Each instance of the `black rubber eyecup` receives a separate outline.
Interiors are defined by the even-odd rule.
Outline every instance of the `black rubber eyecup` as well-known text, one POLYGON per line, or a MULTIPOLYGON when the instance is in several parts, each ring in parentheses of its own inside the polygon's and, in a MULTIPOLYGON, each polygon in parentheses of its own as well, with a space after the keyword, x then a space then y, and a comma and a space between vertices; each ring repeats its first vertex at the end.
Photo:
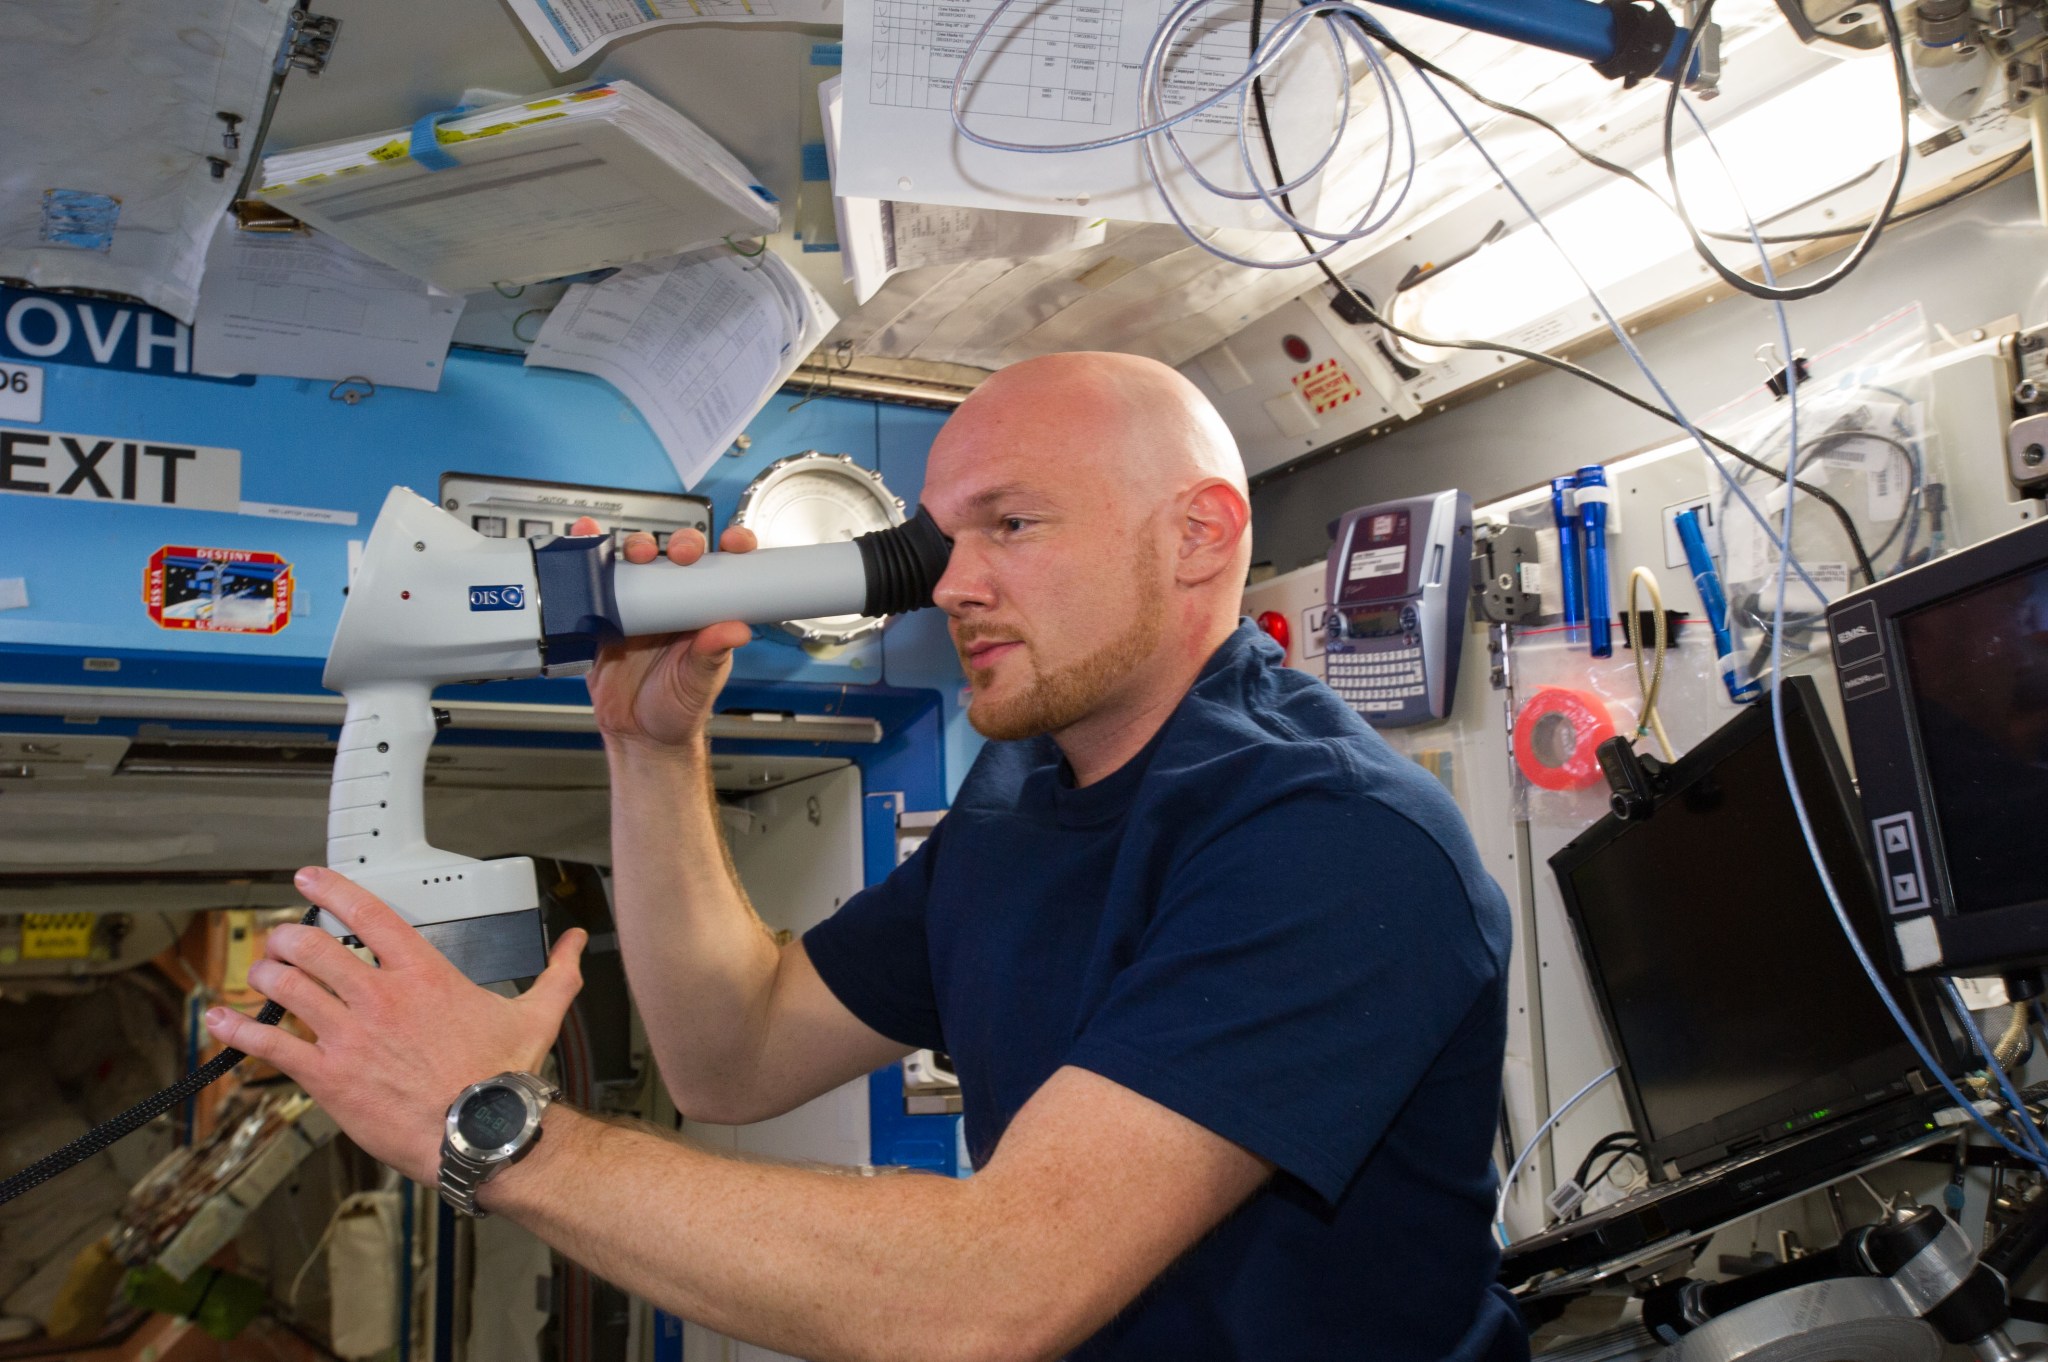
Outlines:
POLYGON ((856 537, 867 583, 863 614, 877 617, 906 613, 933 605, 932 594, 949 561, 952 545, 925 508, 921 507, 914 518, 902 525, 856 537))

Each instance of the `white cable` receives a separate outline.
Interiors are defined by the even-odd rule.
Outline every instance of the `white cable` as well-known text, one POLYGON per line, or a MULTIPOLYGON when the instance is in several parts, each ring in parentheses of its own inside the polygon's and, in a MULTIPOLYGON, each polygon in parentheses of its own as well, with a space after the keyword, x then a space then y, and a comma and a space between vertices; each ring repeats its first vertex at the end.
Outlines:
MULTIPOLYGON (((1251 164, 1246 104, 1240 99, 1238 126, 1239 153, 1256 195, 1288 229, 1331 242, 1319 250, 1279 260, 1263 260, 1230 252, 1199 233, 1168 189, 1150 139, 1141 144, 1148 178, 1177 226, 1200 248, 1229 263, 1253 269, 1289 269, 1325 260, 1344 245, 1379 231, 1401 210, 1413 182, 1417 162, 1412 122, 1399 86, 1370 42, 1358 41, 1378 82, 1387 112, 1387 149, 1380 184, 1351 227, 1335 233, 1303 222, 1278 202, 1279 189, 1267 189, 1251 164), (1400 190, 1384 210, 1378 209, 1389 184, 1397 117, 1406 149, 1407 168, 1400 178, 1400 190)), ((1332 12, 1352 17, 1369 37, 1377 21, 1350 0, 1312 0, 1284 18, 1260 43, 1261 58, 1255 59, 1244 83, 1274 61, 1293 34, 1313 18, 1332 12)), ((1143 98, 1146 111, 1161 107, 1158 85, 1164 80, 1163 65, 1148 71, 1143 98)), ((1167 142, 1201 185, 1215 187, 1191 165, 1170 133, 1167 142)), ((1185 0, 1184 11, 1212 0, 1185 0)))
POLYGON ((1602 1083, 1617 1074, 1618 1066, 1611 1066, 1586 1084, 1547 1118, 1516 1157, 1503 1180, 1497 1198, 1494 1222, 1496 1235, 1506 1242, 1504 1228, 1507 1201, 1517 1178, 1525 1165, 1555 1125, 1579 1103, 1602 1083))
POLYGON ((1267 270, 1291 269, 1323 261, 1344 245, 1371 236, 1391 222, 1404 205, 1418 168, 1413 126, 1401 88, 1372 41, 1383 30, 1374 16, 1354 0, 1308 0, 1279 20, 1248 57, 1245 70, 1227 85, 1175 113, 1167 112, 1168 64, 1175 38, 1218 0, 1179 0, 1154 29, 1140 66, 1138 128, 1105 137, 1066 143, 1021 143, 984 135, 967 126, 966 94, 972 69, 995 28, 1018 0, 999 0, 971 40, 951 81, 948 105, 955 130, 966 141, 996 150, 1027 154, 1075 154, 1139 143, 1146 177, 1174 221, 1196 246, 1240 267, 1267 270), (1342 100, 1330 141, 1307 169, 1277 185, 1267 186, 1254 163, 1248 93, 1251 84, 1280 62, 1311 22, 1320 25, 1334 55, 1342 100), (1345 41, 1357 44, 1373 77, 1385 115, 1385 148, 1379 183, 1359 213, 1346 226, 1331 228, 1303 221, 1281 199, 1317 180, 1336 156, 1352 118, 1352 85, 1345 41), (1258 259, 1226 250, 1195 227, 1167 185, 1155 145, 1161 139, 1198 188, 1225 200, 1260 203, 1282 228, 1329 244, 1285 259, 1258 259), (1181 143, 1179 127, 1236 97, 1238 158, 1250 187, 1241 191, 1218 183, 1202 171, 1181 143), (1398 177, 1393 173, 1396 142, 1405 148, 1406 167, 1398 177))

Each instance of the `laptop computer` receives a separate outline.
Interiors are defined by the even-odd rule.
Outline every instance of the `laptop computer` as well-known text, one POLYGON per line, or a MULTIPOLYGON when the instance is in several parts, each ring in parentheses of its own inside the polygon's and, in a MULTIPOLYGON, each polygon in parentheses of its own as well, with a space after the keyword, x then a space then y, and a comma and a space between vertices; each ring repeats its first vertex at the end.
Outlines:
MULTIPOLYGON (((1921 1066, 1851 951, 1812 862, 1781 770, 1767 700, 1748 708, 1673 764, 1648 817, 1605 818, 1550 858, 1616 1062, 1622 1092, 1653 1181, 1648 1189, 1508 1247, 1500 1278, 1512 1287, 1550 1271, 1574 1272, 1714 1228, 1941 1136, 1950 1102, 1921 1066)), ((1792 677, 1782 687, 1788 746, 1821 853, 1870 958, 1951 1073, 1965 1066, 1928 999, 1890 968, 1869 860, 1845 767, 1811 680, 1792 677)))

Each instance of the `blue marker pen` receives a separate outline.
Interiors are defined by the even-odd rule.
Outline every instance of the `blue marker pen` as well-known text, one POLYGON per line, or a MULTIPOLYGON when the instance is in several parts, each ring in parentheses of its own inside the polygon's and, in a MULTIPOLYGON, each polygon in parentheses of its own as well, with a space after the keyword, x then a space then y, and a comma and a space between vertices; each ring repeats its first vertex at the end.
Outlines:
POLYGON ((1579 470, 1575 479, 1585 558, 1584 588, 1586 616, 1590 634, 1590 654, 1595 657, 1610 657, 1613 651, 1611 637, 1612 615, 1610 603, 1606 529, 1613 496, 1601 466, 1586 466, 1579 470))
POLYGON ((1695 510, 1687 508, 1673 518, 1705 612, 1712 631, 1723 680, 1733 701, 1738 704, 1753 701, 1760 693, 1759 684, 1741 675, 1740 663, 1735 654, 1729 621, 1727 601, 1695 510))
POLYGON ((1568 475, 1551 479, 1553 511, 1557 526, 1559 542, 1559 577, 1567 639, 1574 642, 1582 640, 1585 617, 1585 602, 1580 564, 1580 519, 1577 507, 1576 475, 1568 475))

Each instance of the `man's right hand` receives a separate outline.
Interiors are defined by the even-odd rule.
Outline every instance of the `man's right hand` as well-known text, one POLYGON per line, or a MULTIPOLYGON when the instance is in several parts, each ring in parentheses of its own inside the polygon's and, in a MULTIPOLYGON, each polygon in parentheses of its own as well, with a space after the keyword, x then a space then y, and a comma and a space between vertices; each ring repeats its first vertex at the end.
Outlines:
MULTIPOLYGON (((703 738, 716 699, 729 675, 732 651, 752 638, 751 627, 731 620, 682 634, 624 639, 602 647, 587 680, 597 723, 609 746, 664 748, 694 745, 703 738)), ((666 555, 679 566, 693 564, 709 550, 703 535, 692 529, 671 534, 666 555)), ((627 562, 651 563, 659 554, 653 535, 643 532, 628 536, 621 550, 627 562)), ((721 536, 720 551, 744 554, 759 546, 755 534, 745 527, 728 527, 721 536)), ((586 535, 604 532, 596 522, 584 517, 571 526, 570 534, 586 535)))

